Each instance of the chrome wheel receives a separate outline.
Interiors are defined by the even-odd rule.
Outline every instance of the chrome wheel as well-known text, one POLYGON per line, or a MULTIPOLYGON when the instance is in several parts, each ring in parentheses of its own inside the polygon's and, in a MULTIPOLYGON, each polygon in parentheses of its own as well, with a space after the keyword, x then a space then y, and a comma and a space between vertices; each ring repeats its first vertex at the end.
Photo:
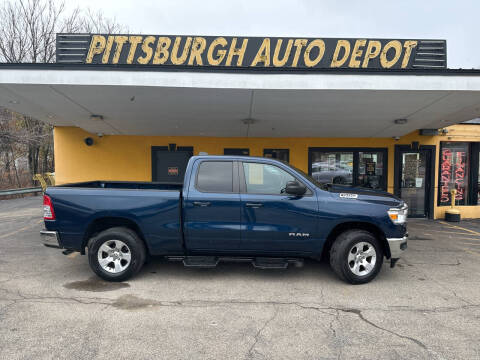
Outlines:
POLYGON ((98 261, 102 269, 110 273, 119 273, 127 269, 131 262, 131 253, 129 247, 123 242, 119 240, 109 240, 101 245, 98 251, 98 261))
POLYGON ((371 273, 375 267, 377 254, 375 249, 371 243, 365 242, 359 242, 350 249, 348 256, 348 264, 350 271, 354 274, 358 276, 363 276, 367 275, 371 273))

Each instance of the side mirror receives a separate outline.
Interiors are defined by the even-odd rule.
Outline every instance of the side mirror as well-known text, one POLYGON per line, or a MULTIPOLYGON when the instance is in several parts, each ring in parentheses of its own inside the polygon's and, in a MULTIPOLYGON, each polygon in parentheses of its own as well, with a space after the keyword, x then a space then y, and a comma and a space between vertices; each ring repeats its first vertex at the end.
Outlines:
POLYGON ((305 194, 307 189, 304 185, 301 184, 297 181, 288 181, 285 189, 285 193, 292 195, 299 196, 301 196, 305 194))

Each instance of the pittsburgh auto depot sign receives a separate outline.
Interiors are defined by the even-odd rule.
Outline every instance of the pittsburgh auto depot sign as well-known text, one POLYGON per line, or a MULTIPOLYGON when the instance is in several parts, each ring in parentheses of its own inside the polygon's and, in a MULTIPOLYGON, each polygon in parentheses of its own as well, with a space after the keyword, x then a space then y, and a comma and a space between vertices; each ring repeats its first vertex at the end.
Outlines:
POLYGON ((157 35, 71 34, 57 34, 57 62, 107 65, 145 65, 163 67, 222 68, 307 69, 413 69, 446 68, 446 40, 390 39, 314 38, 193 36, 157 35))

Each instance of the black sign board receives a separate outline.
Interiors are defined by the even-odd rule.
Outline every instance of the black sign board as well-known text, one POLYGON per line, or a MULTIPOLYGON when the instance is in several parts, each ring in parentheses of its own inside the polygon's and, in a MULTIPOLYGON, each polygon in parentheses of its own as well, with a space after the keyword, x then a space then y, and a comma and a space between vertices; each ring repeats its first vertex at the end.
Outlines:
POLYGON ((215 68, 228 69, 238 68, 289 69, 380 69, 384 70, 397 69, 439 69, 446 68, 446 40, 389 39, 315 38, 241 37, 153 35, 73 34, 57 34, 57 63, 146 65, 161 67, 215 68))

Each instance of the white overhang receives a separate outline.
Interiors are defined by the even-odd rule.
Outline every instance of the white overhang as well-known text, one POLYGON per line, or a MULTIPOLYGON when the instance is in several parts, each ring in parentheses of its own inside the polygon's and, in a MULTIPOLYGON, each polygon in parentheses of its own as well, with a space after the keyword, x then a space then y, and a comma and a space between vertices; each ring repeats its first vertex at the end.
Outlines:
POLYGON ((0 68, 0 105, 58 126, 77 126, 90 132, 107 134, 233 136, 268 137, 384 137, 401 136, 419 128, 440 128, 480 116, 480 76, 457 74, 366 74, 298 73, 294 74, 160 71, 120 70, 92 70, 0 68), (407 119, 406 124, 396 124, 394 119, 407 119), (91 119, 92 114, 101 115, 103 119, 91 119), (246 126, 244 119, 254 119, 246 126))

